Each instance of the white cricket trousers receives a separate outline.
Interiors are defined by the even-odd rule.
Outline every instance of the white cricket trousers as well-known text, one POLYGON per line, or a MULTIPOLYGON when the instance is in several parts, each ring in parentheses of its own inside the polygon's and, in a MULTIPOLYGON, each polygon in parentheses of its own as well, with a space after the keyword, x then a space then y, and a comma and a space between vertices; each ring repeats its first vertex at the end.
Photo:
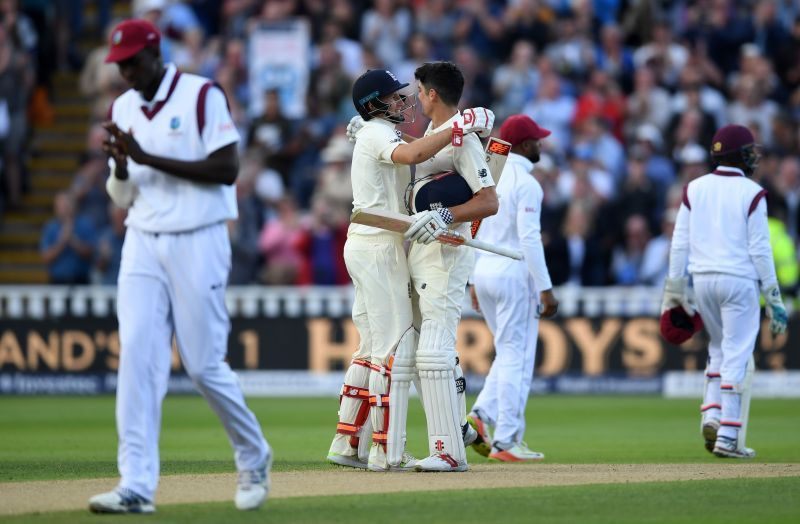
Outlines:
POLYGON ((159 439, 162 403, 170 374, 172 337, 174 333, 184 368, 194 384, 220 419, 234 449, 235 465, 239 471, 259 468, 269 455, 269 447, 254 415, 247 407, 237 378, 225 360, 229 330, 229 320, 224 300, 231 259, 231 252, 226 224, 220 223, 189 232, 152 234, 128 227, 123 247, 117 304, 121 350, 118 374, 116 416, 119 440, 118 465, 121 478, 120 487, 127 488, 153 501, 159 478, 159 439))
POLYGON ((698 309, 710 338, 707 373, 720 373, 721 383, 738 386, 744 379, 747 363, 753 351, 760 324, 759 290, 755 280, 719 273, 703 273, 693 275, 694 287, 698 309))
POLYGON ((537 299, 524 264, 520 263, 506 268, 503 272, 481 271, 481 264, 477 266, 473 279, 481 310, 490 330, 493 334, 496 355, 473 409, 478 410, 495 426, 494 441, 505 445, 522 442, 525 431, 525 409, 532 381, 536 351, 539 319, 535 315, 537 299))

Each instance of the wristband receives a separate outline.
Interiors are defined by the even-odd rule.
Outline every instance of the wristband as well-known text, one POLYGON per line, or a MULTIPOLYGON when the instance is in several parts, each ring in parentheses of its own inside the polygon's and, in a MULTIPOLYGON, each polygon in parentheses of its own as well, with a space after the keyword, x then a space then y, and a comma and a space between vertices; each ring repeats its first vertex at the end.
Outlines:
POLYGON ((452 214, 448 208, 443 207, 438 209, 437 210, 444 222, 448 225, 452 224, 452 223, 454 219, 452 214))

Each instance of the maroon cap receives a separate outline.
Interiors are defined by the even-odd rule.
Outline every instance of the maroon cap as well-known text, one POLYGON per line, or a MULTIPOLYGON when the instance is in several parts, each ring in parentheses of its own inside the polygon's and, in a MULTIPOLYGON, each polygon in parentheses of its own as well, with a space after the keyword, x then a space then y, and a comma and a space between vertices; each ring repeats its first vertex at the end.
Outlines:
POLYGON ((128 59, 147 47, 158 47, 160 43, 160 32, 151 22, 140 19, 131 19, 119 23, 114 29, 110 38, 110 50, 105 60, 106 63, 110 63, 119 62, 128 59))
POLYGON ((712 138, 711 152, 712 156, 723 155, 741 150, 742 147, 755 143, 755 139, 752 133, 747 127, 739 125, 726 125, 718 130, 712 138))
POLYGON ((552 132, 537 125, 530 117, 520 114, 516 114, 507 118, 500 129, 500 139, 507 141, 513 145, 517 145, 529 139, 539 140, 550 135, 552 132))
POLYGON ((690 317, 681 306, 677 306, 663 312, 660 319, 660 331, 663 338, 670 343, 677 345, 681 344, 690 338, 697 332, 703 328, 703 321, 698 312, 696 312, 690 317))

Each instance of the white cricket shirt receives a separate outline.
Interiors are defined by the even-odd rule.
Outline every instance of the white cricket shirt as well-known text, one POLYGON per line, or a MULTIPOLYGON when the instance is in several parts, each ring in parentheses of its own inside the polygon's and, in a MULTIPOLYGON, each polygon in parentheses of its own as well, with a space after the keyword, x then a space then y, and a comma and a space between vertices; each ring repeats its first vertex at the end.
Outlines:
MULTIPOLYGON (((394 123, 377 117, 365 122, 363 127, 357 132, 351 167, 351 180, 353 192, 353 211, 368 208, 381 208, 399 213, 405 213, 402 196, 404 189, 410 181, 410 169, 408 165, 395 164, 392 160, 392 154, 396 147, 405 142, 396 133, 394 123)), ((347 234, 374 235, 391 233, 384 230, 359 224, 350 224, 347 234)), ((402 239, 402 233, 395 234, 402 239)))
POLYGON ((767 222, 766 191, 756 183, 745 176, 740 169, 720 165, 715 171, 692 181, 685 187, 683 199, 677 218, 672 240, 669 275, 671 279, 683 276, 688 253, 688 270, 690 274, 723 273, 761 281, 762 287, 774 284, 776 280, 767 222))
MULTIPOLYGON (((474 194, 486 187, 493 187, 494 183, 486 159, 486 154, 479 138, 475 133, 464 134, 462 147, 454 147, 452 143, 448 144, 432 157, 416 166, 415 177, 416 182, 411 200, 412 211, 417 212, 413 204, 416 193, 429 181, 418 181, 429 175, 452 170, 457 172, 464 178, 474 194)), ((450 119, 434 129, 430 122, 424 136, 428 136, 453 127, 453 123, 460 118, 460 113, 456 112, 450 119)), ((470 235, 468 222, 460 224, 454 224, 450 227, 464 234, 470 235)))
MULTIPOLYGON (((121 130, 131 132, 144 151, 154 155, 187 161, 202 160, 218 149, 238 141, 239 135, 230 115, 224 93, 209 80, 196 75, 178 72, 174 65, 168 63, 166 73, 152 101, 145 101, 138 92, 131 89, 121 95, 113 102, 109 116, 121 130)), ((192 230, 237 217, 235 187, 213 183, 205 184, 181 179, 145 165, 141 165, 128 159, 129 180, 136 188, 137 194, 128 212, 125 225, 149 232, 179 232, 192 230)), ((115 163, 111 160, 112 176, 115 163)))
POLYGON ((483 220, 477 234, 476 238, 487 243, 523 251, 524 261, 518 261, 492 253, 476 250, 476 272, 509 273, 524 264, 535 285, 535 289, 539 292, 553 288, 546 264, 542 242, 540 221, 543 196, 543 190, 532 174, 534 164, 522 155, 510 153, 496 190, 499 201, 498 213, 483 220))

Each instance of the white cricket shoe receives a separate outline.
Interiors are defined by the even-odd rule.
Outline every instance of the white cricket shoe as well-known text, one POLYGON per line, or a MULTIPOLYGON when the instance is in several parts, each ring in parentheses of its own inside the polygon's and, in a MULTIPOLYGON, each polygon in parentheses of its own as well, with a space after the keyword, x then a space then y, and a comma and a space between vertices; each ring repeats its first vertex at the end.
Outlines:
POLYGON ((359 469, 367 469, 368 465, 366 461, 361 461, 357 455, 348 455, 331 452, 327 456, 327 461, 337 465, 347 467, 359 469))
POLYGON ((132 513, 149 514, 155 512, 155 507, 152 501, 146 499, 126 488, 117 487, 115 490, 93 496, 89 501, 89 508, 91 512, 98 513, 132 513))
POLYGON ((717 439, 717 434, 720 424, 719 419, 707 419, 702 425, 702 435, 705 441, 705 447, 709 453, 714 453, 715 443, 717 439))
POLYGON ((370 461, 367 467, 369 471, 384 472, 401 472, 414 471, 419 461, 408 452, 404 452, 398 465, 388 465, 384 466, 375 461, 370 461))
POLYGON ((468 470, 468 465, 466 461, 460 462, 447 453, 437 453, 417 462, 416 467, 416 471, 427 472, 463 472, 468 470))
POLYGON ((722 458, 742 458, 746 459, 755 457, 756 453, 752 448, 746 448, 739 449, 737 440, 722 436, 718 436, 713 450, 713 454, 722 458))
POLYGON ((471 445, 474 450, 481 456, 488 457, 491 452, 491 445, 490 426, 487 422, 483 420, 477 412, 473 411, 467 417, 468 424, 472 430, 476 432, 477 435, 475 439, 469 442, 468 443, 465 435, 465 447, 471 445))
POLYGON ((240 471, 238 475, 237 488, 235 499, 235 505, 238 510, 253 510, 259 508, 266 500, 268 496, 270 488, 270 481, 269 474, 272 463, 272 456, 269 455, 264 466, 255 470, 248 470, 240 471))
POLYGON ((536 462, 544 459, 544 453, 533 451, 529 449, 526 443, 520 442, 507 449, 503 449, 493 446, 489 458, 490 460, 506 462, 536 462))

